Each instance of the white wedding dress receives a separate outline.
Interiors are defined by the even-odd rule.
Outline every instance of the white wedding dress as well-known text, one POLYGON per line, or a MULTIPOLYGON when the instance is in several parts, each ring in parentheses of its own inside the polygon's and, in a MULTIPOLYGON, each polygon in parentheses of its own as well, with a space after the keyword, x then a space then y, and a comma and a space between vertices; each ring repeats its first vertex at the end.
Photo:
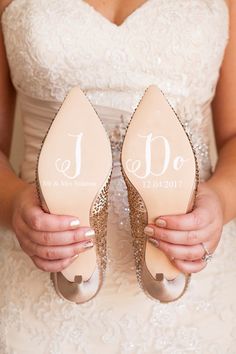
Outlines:
POLYGON ((211 172, 211 163, 209 153, 209 124, 211 115, 210 104, 213 97, 228 36, 228 10, 224 0, 149 0, 134 12, 119 26, 111 23, 83 0, 13 0, 3 13, 1 20, 12 81, 18 93, 24 128, 25 154, 21 169, 21 177, 25 180, 33 183, 36 158, 41 141, 60 104, 70 88, 78 84, 93 104, 109 132, 113 149, 114 168, 111 186, 108 231, 109 260, 105 283, 95 299, 82 305, 73 304, 60 299, 55 292, 48 274, 36 268, 30 259, 21 249, 12 231, 0 229, 0 276, 1 282, 0 305, 0 354, 165 354, 235 354, 236 350, 236 228, 234 221, 225 226, 221 242, 215 254, 214 260, 200 273, 193 275, 189 289, 180 300, 169 304, 161 304, 147 298, 137 284, 132 251, 126 190, 119 168, 119 147, 123 137, 125 127, 147 85, 157 84, 175 108, 190 134, 198 156, 202 180, 208 178, 211 172))

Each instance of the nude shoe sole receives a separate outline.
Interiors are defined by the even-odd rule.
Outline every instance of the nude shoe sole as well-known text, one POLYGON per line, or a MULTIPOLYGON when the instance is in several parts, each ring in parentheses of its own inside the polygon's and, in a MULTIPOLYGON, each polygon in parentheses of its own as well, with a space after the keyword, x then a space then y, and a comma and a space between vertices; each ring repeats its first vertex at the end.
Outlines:
POLYGON ((36 183, 42 207, 47 212, 58 215, 69 215, 77 217, 80 221, 80 226, 91 226, 95 231, 95 246, 78 255, 70 266, 60 272, 50 274, 57 294, 64 299, 77 303, 83 303, 93 298, 98 292, 102 284, 106 267, 106 230, 107 222, 108 190, 112 166, 112 158, 110 142, 102 124, 95 111, 81 89, 77 86, 71 89, 63 102, 52 123, 42 143, 38 159, 36 173, 36 183))
POLYGON ((197 161, 191 142, 177 116, 157 86, 151 85, 146 90, 129 123, 122 147, 121 158, 122 172, 127 186, 130 209, 130 217, 137 277, 140 285, 147 295, 153 299, 163 302, 170 302, 178 299, 185 293, 191 274, 183 274, 172 264, 170 259, 160 250, 147 240, 144 230, 148 223, 153 224, 158 216, 183 214, 192 210, 197 188, 199 177, 197 161))

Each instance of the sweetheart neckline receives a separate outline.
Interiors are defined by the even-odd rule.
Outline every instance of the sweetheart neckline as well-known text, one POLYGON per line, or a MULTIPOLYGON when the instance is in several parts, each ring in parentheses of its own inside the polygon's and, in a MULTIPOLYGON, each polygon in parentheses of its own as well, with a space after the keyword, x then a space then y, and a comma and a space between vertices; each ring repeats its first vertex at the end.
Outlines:
POLYGON ((109 24, 109 25, 118 29, 120 29, 126 25, 128 21, 134 17, 139 13, 142 11, 152 3, 152 1, 156 1, 154 0, 147 0, 135 9, 127 16, 125 18, 120 24, 116 24, 116 23, 110 20, 93 6, 94 5, 89 4, 86 0, 80 0, 81 4, 86 7, 95 14, 102 20, 109 24))
MULTIPOLYGON (((124 19, 121 24, 117 24, 111 21, 105 16, 84 0, 79 0, 80 2, 85 8, 90 9, 91 12, 92 10, 94 14, 96 14, 98 18, 99 18, 112 27, 118 29, 118 30, 124 28, 127 23, 139 13, 141 12, 147 7, 154 1, 157 1, 155 0, 147 0, 142 4, 139 6, 124 19)), ((0 15, 0 24, 2 20, 2 18, 5 14, 17 0, 11 0, 9 4, 5 7, 0 15)), ((229 10, 227 3, 227 0, 221 0, 224 5, 226 6, 227 10, 228 12, 229 10)))
MULTIPOLYGON (((125 26, 128 21, 132 18, 136 16, 136 14, 140 12, 144 9, 153 1, 156 1, 154 0, 147 0, 142 4, 135 9, 123 20, 121 24, 118 25, 110 20, 100 12, 99 11, 95 9, 95 7, 91 5, 85 0, 79 0, 80 2, 83 6, 91 11, 95 14, 102 20, 107 23, 111 26, 115 28, 120 29, 125 26)), ((0 23, 1 21, 3 16, 11 7, 17 0, 11 0, 5 7, 0 15, 0 23)))

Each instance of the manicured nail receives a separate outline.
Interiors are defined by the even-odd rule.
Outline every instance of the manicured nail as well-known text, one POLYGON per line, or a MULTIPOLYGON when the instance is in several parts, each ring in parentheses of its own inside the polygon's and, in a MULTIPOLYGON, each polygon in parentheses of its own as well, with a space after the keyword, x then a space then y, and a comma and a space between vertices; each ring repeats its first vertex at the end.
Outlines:
POLYGON ((74 259, 78 257, 80 255, 77 254, 73 256, 72 259, 74 259))
POLYGON ((152 244, 157 247, 159 247, 159 241, 157 239, 153 238, 148 238, 148 241, 152 244))
POLYGON ((74 219, 76 220, 72 220, 70 223, 70 226, 73 227, 77 227, 81 224, 80 223, 79 219, 74 219))
POLYGON ((94 230, 87 230, 89 231, 85 232, 85 237, 91 237, 95 236, 95 234, 94 230))
POLYGON ((84 248, 90 248, 94 246, 93 242, 92 241, 88 241, 82 244, 83 249, 84 248))
POLYGON ((144 233, 148 236, 153 236, 154 234, 154 229, 148 226, 146 226, 144 230, 144 233))
POLYGON ((166 221, 162 219, 157 219, 155 223, 156 223, 157 226, 162 227, 166 227, 167 225, 166 221))
POLYGON ((78 253, 80 253, 80 251, 84 249, 91 248, 95 245, 93 243, 90 239, 90 241, 82 242, 80 242, 77 248, 78 253))

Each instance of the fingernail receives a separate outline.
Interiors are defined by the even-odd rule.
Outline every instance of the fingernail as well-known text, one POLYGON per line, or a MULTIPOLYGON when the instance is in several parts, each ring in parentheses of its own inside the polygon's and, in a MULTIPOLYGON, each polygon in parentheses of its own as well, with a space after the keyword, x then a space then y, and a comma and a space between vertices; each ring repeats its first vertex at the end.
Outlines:
POLYGON ((157 239, 153 238, 148 238, 148 241, 152 244, 157 247, 159 247, 159 241, 157 239))
POLYGON ((78 257, 80 255, 77 254, 73 256, 72 259, 74 259, 78 257))
POLYGON ((153 236, 154 234, 154 229, 148 226, 146 226, 144 230, 144 233, 148 236, 153 236))
POLYGON ((92 248, 94 245, 92 241, 88 241, 84 242, 80 242, 77 248, 78 253, 80 253, 81 249, 83 249, 92 248))
POLYGON ((92 248, 94 245, 92 241, 88 241, 84 243, 83 243, 82 247, 85 248, 92 248))
POLYGON ((157 219, 155 223, 156 223, 157 226, 162 227, 166 227, 167 225, 166 221, 162 219, 157 219))
POLYGON ((91 237, 95 236, 95 234, 94 230, 87 230, 89 231, 85 232, 84 236, 85 234, 85 237, 91 237))
POLYGON ((81 224, 80 223, 79 219, 74 219, 76 220, 72 220, 70 223, 70 226, 73 227, 77 227, 81 224))

